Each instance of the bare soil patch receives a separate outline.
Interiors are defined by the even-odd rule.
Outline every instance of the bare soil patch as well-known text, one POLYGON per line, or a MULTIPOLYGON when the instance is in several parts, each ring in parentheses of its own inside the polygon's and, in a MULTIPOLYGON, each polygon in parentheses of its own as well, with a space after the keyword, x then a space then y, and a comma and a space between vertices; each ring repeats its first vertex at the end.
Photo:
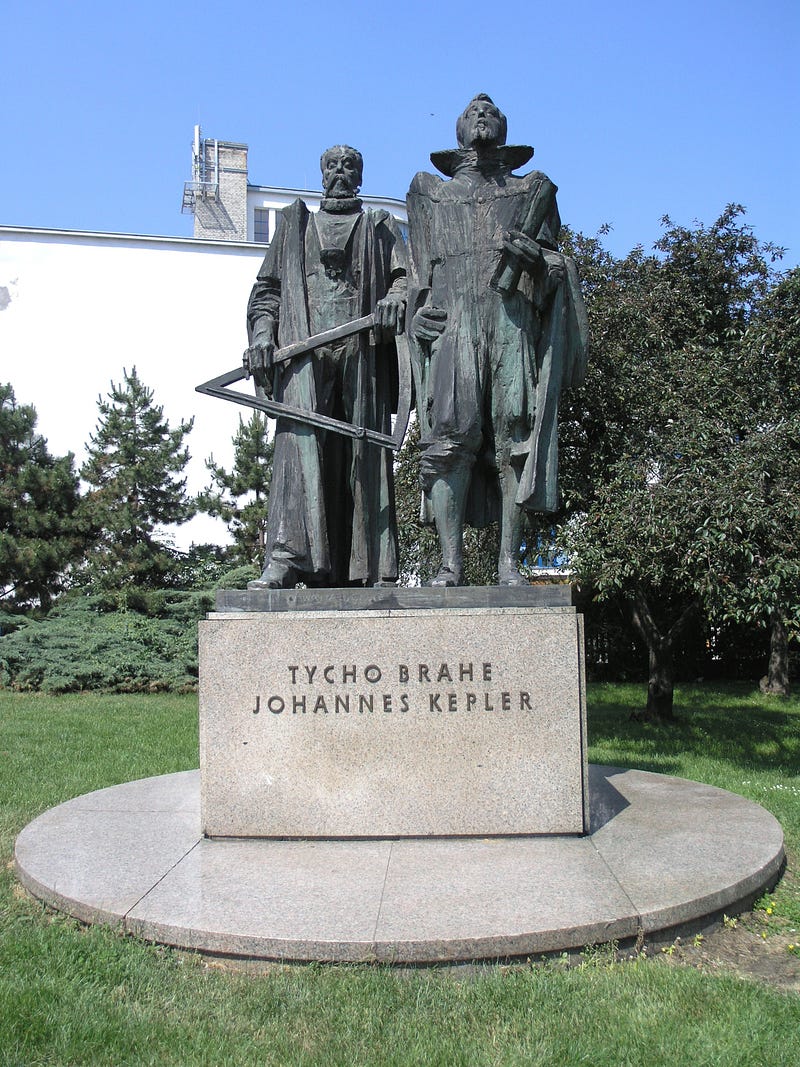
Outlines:
POLYGON ((774 916, 767 922, 763 912, 750 912, 728 921, 699 936, 682 939, 678 938, 670 945, 652 951, 670 965, 691 966, 710 973, 733 972, 745 977, 757 980, 782 991, 800 993, 800 957, 787 946, 800 943, 800 932, 774 916))

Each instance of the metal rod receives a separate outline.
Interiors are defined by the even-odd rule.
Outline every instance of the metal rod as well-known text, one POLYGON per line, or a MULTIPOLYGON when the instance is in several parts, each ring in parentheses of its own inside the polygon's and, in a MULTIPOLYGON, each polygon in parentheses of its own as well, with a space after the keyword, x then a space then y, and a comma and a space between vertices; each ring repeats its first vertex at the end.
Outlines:
POLYGON ((374 313, 311 336, 303 341, 293 343, 275 351, 273 355, 273 362, 285 362, 314 349, 337 340, 342 339, 370 328, 377 322, 374 313))

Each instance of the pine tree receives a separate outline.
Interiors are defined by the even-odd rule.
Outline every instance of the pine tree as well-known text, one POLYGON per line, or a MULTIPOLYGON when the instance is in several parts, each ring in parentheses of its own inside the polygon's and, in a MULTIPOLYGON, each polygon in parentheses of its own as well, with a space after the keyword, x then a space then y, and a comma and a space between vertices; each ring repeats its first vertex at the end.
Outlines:
POLYGON ((187 497, 184 471, 190 455, 183 442, 192 427, 193 419, 172 430, 163 416, 163 406, 153 403, 153 392, 141 382, 134 367, 130 373, 123 371, 123 384, 112 383, 107 399, 98 398, 99 423, 87 449, 88 457, 81 469, 81 476, 92 488, 85 498, 85 511, 97 538, 87 558, 89 585, 97 590, 117 590, 132 586, 147 589, 158 588, 171 568, 174 558, 162 527, 185 522, 196 512, 193 502, 187 497))
POLYGON ((66 567, 80 552, 82 541, 76 517, 79 498, 78 479, 74 469, 73 456, 54 457, 48 452, 46 440, 35 430, 37 418, 34 406, 16 404, 13 387, 0 384, 0 603, 13 609, 38 604, 44 612, 49 608, 52 598, 62 588, 66 567))
POLYGON ((239 427, 233 438, 234 460, 232 472, 228 472, 211 457, 205 462, 212 479, 211 485, 198 497, 198 506, 203 512, 224 519, 234 540, 237 563, 262 566, 264 557, 269 491, 271 481, 274 443, 267 440, 266 419, 258 412, 254 412, 246 424, 240 415, 239 427))

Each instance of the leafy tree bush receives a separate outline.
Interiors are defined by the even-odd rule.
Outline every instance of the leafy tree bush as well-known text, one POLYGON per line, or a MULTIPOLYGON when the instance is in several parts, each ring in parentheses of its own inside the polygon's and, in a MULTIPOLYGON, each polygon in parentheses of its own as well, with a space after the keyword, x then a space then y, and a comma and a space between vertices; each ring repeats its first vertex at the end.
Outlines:
POLYGON ((163 617, 149 616, 133 610, 104 611, 101 597, 74 594, 59 602, 46 620, 31 623, 23 629, 0 640, 0 685, 17 690, 42 690, 55 693, 93 689, 138 692, 193 688, 197 680, 196 622, 201 612, 199 603, 173 602, 166 605, 163 617))
POLYGON ((604 249, 600 240, 571 235, 572 250, 582 269, 594 343, 586 385, 564 420, 566 493, 572 515, 562 526, 565 547, 578 574, 602 597, 619 597, 649 655, 648 717, 671 718, 676 651, 686 630, 703 611, 724 620, 729 587, 747 588, 745 562, 754 551, 760 521, 753 506, 760 465, 743 462, 744 450, 756 441, 764 416, 764 364, 755 358, 749 334, 759 309, 778 280, 772 264, 781 251, 759 241, 741 220, 742 208, 731 204, 711 226, 681 227, 664 218, 665 233, 650 256, 639 247, 619 261, 604 249))
POLYGON ((730 504, 729 528, 737 532, 738 553, 735 580, 726 575, 714 592, 723 609, 723 620, 760 626, 771 633, 767 676, 761 681, 764 692, 786 696, 789 688, 789 640, 800 636, 800 389, 800 267, 788 273, 763 299, 754 314, 745 340, 758 387, 753 396, 753 409, 748 432, 739 435, 734 461, 720 476, 727 479, 726 496, 730 504))
POLYGON ((30 621, 23 627, 0 638, 0 687, 18 690, 41 690, 57 693, 91 690, 126 692, 184 691, 196 688, 198 673, 197 646, 197 622, 214 606, 214 588, 242 585, 259 574, 256 568, 250 567, 219 573, 214 581, 190 590, 165 589, 146 592, 135 586, 119 595, 73 592, 61 598, 44 621, 30 621))
POLYGON ((68 565, 80 554, 84 541, 76 516, 79 498, 78 483, 72 456, 54 457, 48 452, 46 440, 36 432, 37 415, 32 405, 17 405, 12 385, 0 385, 0 602, 5 609, 19 610, 35 606, 47 612, 53 598, 63 586, 68 565))

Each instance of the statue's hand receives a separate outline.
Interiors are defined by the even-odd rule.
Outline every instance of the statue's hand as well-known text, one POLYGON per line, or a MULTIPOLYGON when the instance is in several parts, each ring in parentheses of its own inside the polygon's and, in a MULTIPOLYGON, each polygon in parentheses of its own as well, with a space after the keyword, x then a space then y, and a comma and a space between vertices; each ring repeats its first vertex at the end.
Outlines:
POLYGON ((260 331, 255 334, 250 345, 243 355, 243 364, 248 377, 252 375, 257 386, 262 387, 269 396, 272 392, 273 358, 275 347, 274 335, 271 329, 270 330, 260 331))
POLYGON ((566 277, 566 269, 564 256, 557 252, 548 251, 544 255, 548 273, 548 280, 553 287, 563 282, 566 277))
POLYGON ((376 316, 378 324, 392 334, 401 334, 404 328, 405 320, 406 299, 402 296, 390 293, 376 304, 376 316))
POLYGON ((418 309, 413 318, 411 326, 413 334, 418 340, 431 342, 437 339, 446 329, 447 311, 430 305, 426 305, 418 309))
POLYGON ((522 265, 530 269, 538 264, 542 253, 541 245, 520 231, 510 230, 504 236, 503 243, 505 250, 522 261, 522 265))

